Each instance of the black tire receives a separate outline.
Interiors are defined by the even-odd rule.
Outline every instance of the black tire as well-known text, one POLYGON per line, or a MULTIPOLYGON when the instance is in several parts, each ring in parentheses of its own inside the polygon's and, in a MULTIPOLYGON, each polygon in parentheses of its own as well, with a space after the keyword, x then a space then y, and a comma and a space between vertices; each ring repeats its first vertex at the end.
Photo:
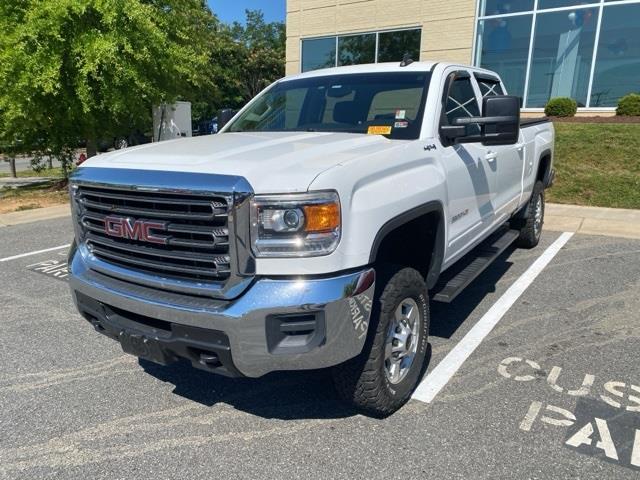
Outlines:
POLYGON ((337 391, 341 398, 360 410, 377 417, 388 416, 400 408, 410 397, 424 373, 426 356, 428 348, 429 314, 429 303, 427 289, 422 275, 416 270, 409 268, 389 268, 377 269, 376 298, 373 305, 366 342, 360 355, 332 369, 332 374, 337 391), (412 335, 406 343, 411 346, 416 345, 416 351, 404 377, 394 384, 389 380, 386 366, 385 353, 388 335, 400 305, 405 306, 409 299, 413 299, 420 322, 416 329, 417 339, 412 335))
POLYGON ((114 140, 114 149, 117 150, 123 149, 127 148, 130 144, 129 140, 127 138, 123 137, 119 137, 114 140))
POLYGON ((544 222, 545 200, 545 193, 542 181, 537 181, 534 186, 530 200, 526 206, 520 230, 520 235, 516 241, 516 245, 521 248, 525 248, 529 249, 537 246, 541 237, 542 229, 544 222), (536 213, 538 201, 539 199, 541 207, 540 218, 537 220, 536 213))

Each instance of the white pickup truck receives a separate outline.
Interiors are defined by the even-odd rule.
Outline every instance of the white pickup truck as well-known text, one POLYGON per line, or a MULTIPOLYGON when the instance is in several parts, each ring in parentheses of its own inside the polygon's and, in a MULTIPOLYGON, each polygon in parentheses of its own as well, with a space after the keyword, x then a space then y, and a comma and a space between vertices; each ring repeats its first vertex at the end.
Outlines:
POLYGON ((407 401, 426 369, 430 301, 450 302, 511 243, 530 249, 538 243, 543 223, 545 190, 553 181, 554 129, 545 118, 521 122, 519 98, 507 96, 499 76, 486 70, 448 63, 405 62, 398 64, 359 65, 311 72, 278 80, 249 103, 216 135, 139 146, 92 158, 75 171, 70 183, 76 238, 69 256, 71 288, 78 311, 100 332, 120 342, 124 351, 163 364, 186 358, 197 368, 228 375, 258 377, 273 371, 331 368, 339 395, 372 415, 387 416, 407 401))

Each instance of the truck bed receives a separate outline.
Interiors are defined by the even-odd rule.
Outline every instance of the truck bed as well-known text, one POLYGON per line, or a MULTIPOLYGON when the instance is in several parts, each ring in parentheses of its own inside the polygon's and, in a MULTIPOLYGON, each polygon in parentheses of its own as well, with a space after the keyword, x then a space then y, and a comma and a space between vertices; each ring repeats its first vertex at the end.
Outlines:
POLYGON ((520 123, 520 127, 523 128, 540 124, 546 123, 551 121, 550 117, 546 117, 527 118, 521 119, 520 123))

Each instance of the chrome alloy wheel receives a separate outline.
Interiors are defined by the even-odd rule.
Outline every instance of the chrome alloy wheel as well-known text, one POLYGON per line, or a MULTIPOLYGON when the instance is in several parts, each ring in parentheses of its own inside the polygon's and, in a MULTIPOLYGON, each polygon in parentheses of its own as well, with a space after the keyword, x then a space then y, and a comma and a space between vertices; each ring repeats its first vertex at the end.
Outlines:
POLYGON ((543 195, 539 194, 536 201, 534 213, 534 232, 536 239, 540 235, 542 226, 543 212, 543 203, 542 196, 543 195))
POLYGON ((407 298, 401 301, 394 314, 394 317, 390 323, 385 346, 385 356, 384 365, 386 377, 391 384, 398 384, 406 377, 411 367, 416 354, 419 342, 420 314, 419 308, 415 300, 411 298, 407 298))

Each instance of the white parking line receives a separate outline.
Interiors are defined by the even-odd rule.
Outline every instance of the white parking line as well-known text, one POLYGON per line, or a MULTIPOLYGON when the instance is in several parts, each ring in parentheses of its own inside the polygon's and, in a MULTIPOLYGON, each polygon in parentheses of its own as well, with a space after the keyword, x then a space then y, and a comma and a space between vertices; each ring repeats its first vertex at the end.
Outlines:
POLYGON ((436 396, 455 374, 466 360, 475 350, 529 286, 573 235, 572 231, 561 234, 559 238, 546 249, 543 253, 509 288, 450 352, 423 380, 414 393, 412 398, 430 404, 436 396))
POLYGON ((60 246, 26 253, 13 256, 0 259, 0 262, 5 262, 25 257, 57 250, 70 247, 71 244, 66 244, 60 246))

